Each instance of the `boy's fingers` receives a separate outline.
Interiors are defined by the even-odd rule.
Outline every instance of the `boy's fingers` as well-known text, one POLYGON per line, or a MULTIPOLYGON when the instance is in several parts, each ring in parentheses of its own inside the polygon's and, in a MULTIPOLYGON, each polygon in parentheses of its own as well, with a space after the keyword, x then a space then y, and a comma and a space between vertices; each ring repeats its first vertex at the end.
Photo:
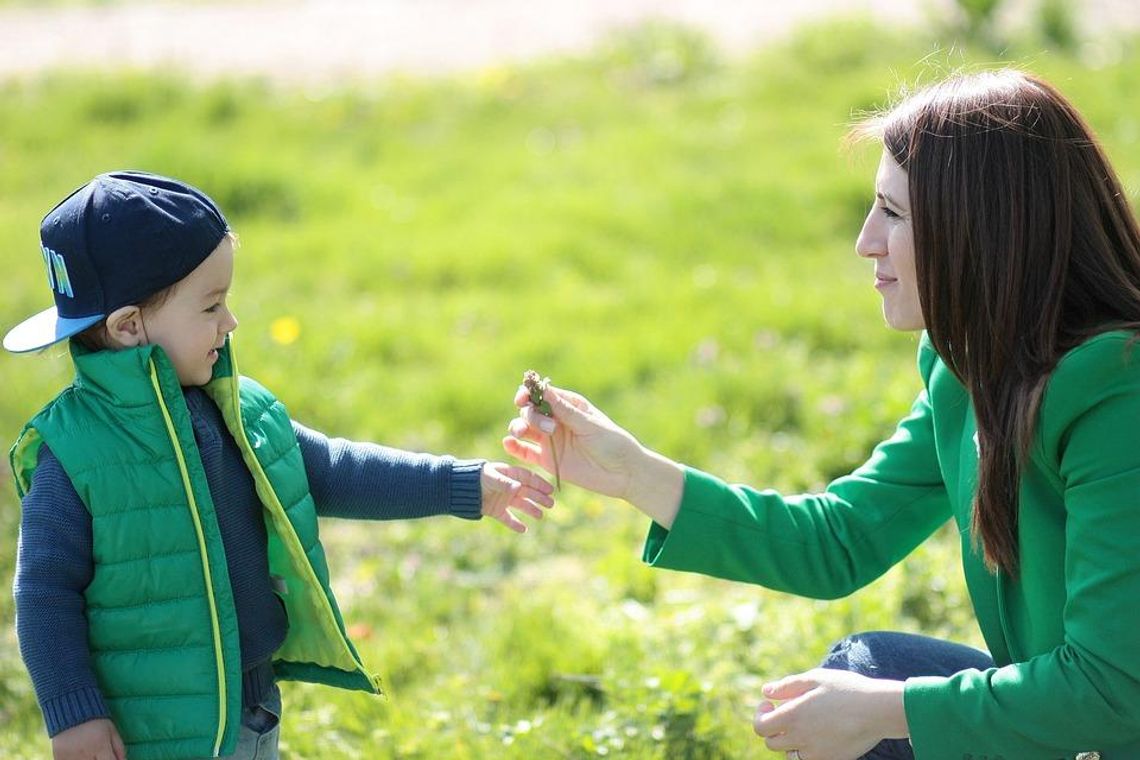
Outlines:
POLYGON ((515 466, 506 466, 503 471, 507 476, 517 481, 525 488, 529 488, 540 493, 544 493, 548 494, 553 493, 554 487, 545 479, 536 473, 529 469, 515 466))
POLYGON ((528 469, 496 462, 491 462, 485 469, 486 475, 490 478, 492 489, 507 494, 510 501, 521 498, 552 501, 553 486, 540 476, 528 469))
POLYGON ((127 755, 125 746, 117 730, 112 726, 112 746, 115 752, 116 760, 127 760, 127 755))
POLYGON ((95 760, 119 760, 119 754, 116 748, 109 742, 97 750, 94 756, 95 760))
POLYGON ((509 511, 504 510, 501 514, 495 515, 495 519, 499 521, 509 529, 518 533, 523 533, 527 532, 527 526, 516 518, 509 511))
POLYGON ((543 509, 536 503, 527 499, 519 497, 511 501, 511 507, 519 510, 531 517, 537 520, 541 520, 544 515, 543 509))
MULTIPOLYGON (((549 494, 525 486, 514 498, 516 502, 522 505, 535 505, 536 508, 541 507, 552 508, 554 505, 554 498, 549 494)), ((538 510, 535 516, 541 518, 542 516, 542 510, 538 510)))

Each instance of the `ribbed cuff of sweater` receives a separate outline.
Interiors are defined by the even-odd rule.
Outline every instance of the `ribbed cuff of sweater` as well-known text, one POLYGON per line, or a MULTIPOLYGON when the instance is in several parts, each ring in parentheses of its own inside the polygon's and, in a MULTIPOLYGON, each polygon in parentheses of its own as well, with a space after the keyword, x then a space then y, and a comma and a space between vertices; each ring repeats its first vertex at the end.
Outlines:
POLYGON ((452 515, 465 519, 481 519, 482 497, 481 475, 485 460, 456 460, 452 466, 450 506, 449 510, 452 515))
POLYGON ((87 687, 41 702, 41 706, 48 734, 51 738, 65 730, 91 720, 110 717, 110 713, 104 701, 101 692, 96 688, 87 687))

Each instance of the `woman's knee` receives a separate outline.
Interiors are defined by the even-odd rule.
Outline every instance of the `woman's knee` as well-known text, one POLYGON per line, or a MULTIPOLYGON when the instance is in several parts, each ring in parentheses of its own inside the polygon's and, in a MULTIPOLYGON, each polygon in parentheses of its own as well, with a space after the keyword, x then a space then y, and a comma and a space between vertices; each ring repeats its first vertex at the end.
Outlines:
POLYGON ((870 677, 903 680, 909 677, 931 675, 946 676, 969 668, 984 669, 993 666, 992 659, 982 651, 960 644, 915 634, 886 631, 873 631, 849 635, 834 644, 821 663, 822 667, 849 671, 870 677))
POLYGON ((871 677, 876 677, 878 669, 875 655, 879 647, 874 646, 874 641, 883 632, 863 632, 846 636, 835 643, 830 649, 821 663, 821 667, 825 668, 849 671, 871 677))

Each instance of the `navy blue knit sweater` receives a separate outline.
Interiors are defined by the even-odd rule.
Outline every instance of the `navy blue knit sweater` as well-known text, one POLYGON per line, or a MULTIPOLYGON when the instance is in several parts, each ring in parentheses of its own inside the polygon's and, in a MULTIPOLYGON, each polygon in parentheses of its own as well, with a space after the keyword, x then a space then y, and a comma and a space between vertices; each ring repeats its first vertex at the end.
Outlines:
MULTIPOLYGON (((91 517, 54 455, 43 445, 30 489, 24 497, 14 590, 20 648, 51 736, 88 720, 110 716, 90 665, 83 594, 93 575, 91 517)), ((320 516, 383 520, 416 518, 445 513, 474 520, 480 518, 482 461, 410 453, 378 445, 331 438, 293 422, 312 493, 320 516)), ((256 705, 273 681, 268 659, 286 637, 287 620, 268 573, 267 534, 252 478, 215 405, 200 388, 186 388, 185 394, 224 545, 238 618, 243 666, 243 703, 256 705)))

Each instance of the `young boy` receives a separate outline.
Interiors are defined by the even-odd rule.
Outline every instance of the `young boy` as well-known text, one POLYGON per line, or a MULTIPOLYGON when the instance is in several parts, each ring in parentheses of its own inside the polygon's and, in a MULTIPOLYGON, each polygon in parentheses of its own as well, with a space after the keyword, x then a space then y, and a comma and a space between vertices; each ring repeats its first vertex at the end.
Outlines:
POLYGON ((550 484, 525 469, 500 464, 408 453, 372 444, 330 439, 295 422, 265 388, 238 374, 229 337, 238 324, 225 302, 233 274, 234 238, 221 211, 203 192, 176 180, 138 171, 100 175, 58 204, 41 222, 41 247, 56 305, 13 328, 3 340, 7 351, 29 352, 69 338, 76 380, 28 423, 11 452, 11 465, 23 507, 15 586, 18 637, 57 758, 114 758, 275 757, 280 706, 276 679, 301 679, 379 694, 379 681, 365 668, 345 631, 317 532, 317 515, 371 519, 413 518, 445 513, 473 520, 488 514, 518 532, 526 528, 507 508, 537 517, 552 504, 550 484))

